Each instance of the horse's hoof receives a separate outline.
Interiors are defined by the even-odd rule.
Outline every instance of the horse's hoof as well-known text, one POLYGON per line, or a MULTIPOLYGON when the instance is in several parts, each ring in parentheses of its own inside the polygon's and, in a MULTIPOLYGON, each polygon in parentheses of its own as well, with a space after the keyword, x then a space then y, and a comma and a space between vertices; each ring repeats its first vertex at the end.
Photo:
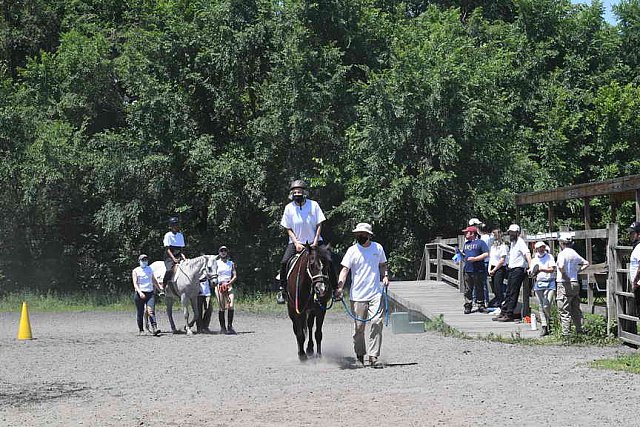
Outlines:
POLYGON ((309 349, 306 350, 306 355, 309 357, 313 357, 314 355, 314 351, 315 350, 307 348, 309 349))
POLYGON ((172 334, 179 334, 180 332, 178 330, 174 329, 172 330, 172 334))
POLYGON ((302 362, 307 361, 308 358, 306 354, 305 353, 301 353, 300 355, 299 353, 299 360, 302 362))

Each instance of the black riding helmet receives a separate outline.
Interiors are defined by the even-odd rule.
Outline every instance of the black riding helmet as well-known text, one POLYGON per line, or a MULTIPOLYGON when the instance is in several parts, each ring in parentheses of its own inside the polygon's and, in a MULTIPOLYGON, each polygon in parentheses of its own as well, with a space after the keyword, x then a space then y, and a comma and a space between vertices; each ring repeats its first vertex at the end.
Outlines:
POLYGON ((291 183, 290 187, 290 191, 295 190, 293 189, 299 188, 305 190, 307 189, 307 185, 305 181, 301 180, 295 180, 291 183))
POLYGON ((170 226, 174 225, 178 225, 179 223, 179 219, 176 217, 170 217, 168 221, 168 222, 170 226))

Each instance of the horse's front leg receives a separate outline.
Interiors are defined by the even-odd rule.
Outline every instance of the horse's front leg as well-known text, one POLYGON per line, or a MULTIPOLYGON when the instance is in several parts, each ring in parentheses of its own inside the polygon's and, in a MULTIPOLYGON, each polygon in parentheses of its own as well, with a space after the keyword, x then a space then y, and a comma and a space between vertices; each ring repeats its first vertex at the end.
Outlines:
POLYGON ((184 315, 185 325, 184 327, 187 334, 192 336, 193 332, 190 327, 189 322, 189 305, 191 304, 191 300, 187 295, 183 293, 180 297, 184 315))
POLYGON ((316 353, 317 357, 322 357, 321 344, 323 336, 322 329, 326 313, 324 310, 320 310, 317 314, 316 319, 316 329, 315 333, 316 347, 316 353))
POLYGON ((165 298, 166 304, 166 311, 172 332, 173 334, 177 333, 177 331, 172 315, 172 310, 174 299, 167 293, 165 298))
POLYGON ((314 355, 313 329, 315 318, 315 313, 311 310, 306 321, 308 334, 308 342, 306 350, 306 355, 310 357, 314 355))
POLYGON ((197 298, 197 296, 192 298, 191 299, 191 305, 194 315, 193 319, 189 324, 190 329, 194 324, 195 322, 197 332, 202 332, 202 320, 200 317, 200 310, 197 298))
POLYGON ((290 316, 293 324, 293 330, 297 340, 298 348, 298 355, 300 360, 303 361, 307 360, 307 356, 304 350, 306 326, 306 317, 302 314, 299 315, 295 314, 290 316))

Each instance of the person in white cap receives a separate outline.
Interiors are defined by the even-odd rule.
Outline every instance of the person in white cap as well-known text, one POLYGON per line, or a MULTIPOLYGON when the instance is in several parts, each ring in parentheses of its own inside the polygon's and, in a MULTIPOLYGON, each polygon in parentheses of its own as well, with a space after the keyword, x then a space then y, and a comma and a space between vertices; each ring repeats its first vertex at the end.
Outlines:
POLYGON ((234 262, 229 259, 229 252, 227 247, 223 245, 219 248, 218 255, 217 264, 218 284, 215 290, 219 306, 219 321, 221 329, 221 334, 235 335, 236 333, 233 327, 234 313, 234 290, 233 286, 237 280, 236 266, 234 262), (225 324, 225 309, 227 312, 227 321, 225 324))
POLYGON ((368 353, 370 366, 377 368, 383 367, 379 360, 382 341, 383 319, 383 302, 382 298, 384 290, 382 286, 387 287, 389 283, 386 254, 383 248, 379 243, 372 241, 373 233, 371 225, 367 223, 358 223, 354 231, 357 243, 349 247, 341 263, 343 267, 340 273, 336 293, 337 299, 342 298, 344 285, 350 271, 352 275, 352 282, 350 292, 351 310, 358 319, 370 319, 369 346, 367 351, 364 334, 365 322, 354 320, 353 344, 358 363, 364 367, 364 356, 368 353))
POLYGON ((287 263, 297 252, 301 252, 304 248, 305 243, 314 246, 321 244, 323 240, 321 234, 322 224, 326 219, 323 212, 318 203, 308 198, 307 184, 302 180, 296 180, 291 183, 289 196, 292 201, 286 205, 283 214, 280 225, 285 228, 289 238, 288 244, 281 261, 281 266, 279 276, 281 287, 281 291, 285 294, 287 286, 287 263))
POLYGON ((561 234, 558 240, 560 245, 561 250, 557 259, 557 275, 556 279, 557 291, 557 301, 563 338, 570 335, 571 324, 572 320, 577 333, 582 333, 582 323, 583 315, 580 306, 580 285, 578 279, 578 273, 589 266, 589 262, 578 254, 573 248, 573 240, 571 236, 566 234, 561 234))
MULTIPOLYGON (((492 234, 487 231, 486 224, 481 221, 477 218, 471 218, 468 223, 468 226, 475 226, 477 229, 477 237, 486 244, 487 248, 491 248, 494 239, 492 234)), ((484 296, 480 298, 476 295, 475 287, 473 294, 475 304, 483 300, 487 303, 489 302, 489 279, 488 275, 489 267, 489 257, 484 259, 484 276, 482 280, 482 287, 484 296)))
POLYGON ((153 335, 157 335, 161 332, 157 328, 155 313, 155 288, 163 291, 163 287, 158 283, 148 262, 148 256, 142 253, 138 258, 139 266, 132 271, 132 281, 135 292, 134 297, 137 313, 137 322, 140 336, 144 334, 144 329, 143 324, 145 307, 149 316, 153 335))
POLYGON ((538 299, 540 309, 539 313, 541 321, 541 329, 540 336, 545 336, 551 334, 551 302, 555 299, 556 287, 554 274, 556 269, 556 264, 553 256, 549 253, 549 249, 545 242, 537 241, 534 247, 536 253, 531 264, 531 276, 535 278, 534 291, 538 299))
POLYGON ((531 254, 525 242, 520 236, 521 230, 517 224, 511 224, 508 229, 510 244, 508 263, 509 268, 507 290, 504 303, 501 309, 500 315, 492 319, 501 322, 513 322, 514 318, 514 311, 517 305, 518 300, 521 288, 531 262, 531 254))

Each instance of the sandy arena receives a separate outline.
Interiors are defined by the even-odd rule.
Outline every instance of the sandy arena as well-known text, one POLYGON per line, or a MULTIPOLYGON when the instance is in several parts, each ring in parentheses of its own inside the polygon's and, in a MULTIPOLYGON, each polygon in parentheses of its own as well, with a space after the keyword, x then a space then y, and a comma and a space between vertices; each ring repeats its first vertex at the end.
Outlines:
MULTIPOLYGON (((438 334, 394 335, 385 327, 382 360, 389 365, 385 369, 355 368, 351 344, 351 324, 340 309, 331 312, 325 325, 324 359, 299 363, 290 321, 283 315, 236 314, 237 336, 211 335, 187 335, 137 336, 134 313, 31 313, 34 341, 17 342, 18 313, 0 313, 0 426, 60 425, 175 426, 205 425, 292 426, 348 425, 353 426, 389 425, 636 425, 640 382, 637 375, 599 370, 587 367, 591 360, 634 351, 627 348, 524 346, 443 337, 438 334)), ((165 314, 160 317, 160 328, 168 329, 165 314)), ((178 314, 177 325, 183 324, 178 314)))

